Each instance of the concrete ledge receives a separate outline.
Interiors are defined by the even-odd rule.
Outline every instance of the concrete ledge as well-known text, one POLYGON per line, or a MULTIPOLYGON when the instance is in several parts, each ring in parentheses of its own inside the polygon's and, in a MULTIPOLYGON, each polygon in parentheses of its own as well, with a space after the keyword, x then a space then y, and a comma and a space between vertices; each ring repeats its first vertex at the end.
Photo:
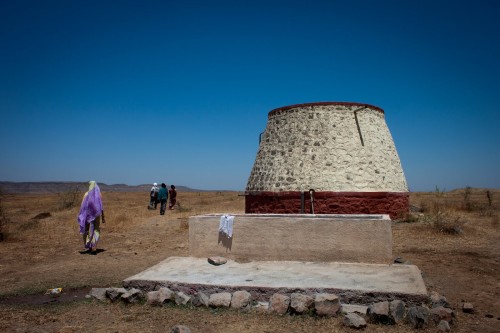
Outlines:
POLYGON ((189 237, 190 255, 194 257, 205 258, 218 255, 241 261, 272 260, 285 261, 338 262, 392 263, 392 240, 391 221, 388 215, 342 215, 318 214, 314 215, 300 214, 245 214, 235 215, 233 229, 233 237, 228 239, 219 233, 220 215, 196 215, 189 218, 189 237))
POLYGON ((126 279, 123 283, 126 288, 132 287, 147 291, 155 290, 163 286, 192 295, 200 291, 208 293, 243 290, 250 292, 254 300, 267 301, 275 292, 286 293, 297 292, 310 293, 325 292, 337 294, 340 298, 342 303, 367 304, 377 301, 399 299, 411 304, 417 304, 428 301, 427 291, 419 269, 413 265, 362 264, 356 263, 324 263, 289 261, 269 261, 240 263, 230 260, 225 264, 220 266, 215 266, 208 264, 207 259, 188 257, 172 257, 140 273, 126 279))

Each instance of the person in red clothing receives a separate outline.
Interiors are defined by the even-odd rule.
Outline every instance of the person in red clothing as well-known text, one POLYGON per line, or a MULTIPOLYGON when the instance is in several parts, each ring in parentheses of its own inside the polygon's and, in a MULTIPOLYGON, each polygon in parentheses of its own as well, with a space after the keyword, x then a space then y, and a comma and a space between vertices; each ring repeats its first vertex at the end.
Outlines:
POLYGON ((169 210, 173 210, 176 203, 176 194, 177 196, 176 190, 174 185, 171 185, 169 191, 169 210))

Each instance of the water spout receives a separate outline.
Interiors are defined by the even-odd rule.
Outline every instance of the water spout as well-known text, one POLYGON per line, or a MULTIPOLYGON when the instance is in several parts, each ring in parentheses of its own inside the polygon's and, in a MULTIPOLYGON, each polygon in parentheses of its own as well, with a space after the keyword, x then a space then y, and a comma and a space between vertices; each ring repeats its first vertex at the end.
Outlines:
POLYGON ((314 198, 315 191, 314 189, 310 189, 309 191, 311 204, 311 214, 315 214, 314 211, 314 206, 315 196, 314 198))

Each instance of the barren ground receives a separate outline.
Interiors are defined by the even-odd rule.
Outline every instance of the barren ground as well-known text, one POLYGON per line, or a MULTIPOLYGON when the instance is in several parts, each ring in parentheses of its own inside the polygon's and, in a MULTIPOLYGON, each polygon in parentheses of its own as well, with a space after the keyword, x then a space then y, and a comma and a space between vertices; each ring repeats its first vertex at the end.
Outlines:
MULTIPOLYGON (((80 198, 72 208, 63 208, 61 204, 70 193, 46 195, 3 195, 0 200, 4 239, 0 244, 0 332, 168 332, 176 324, 188 325, 193 332, 351 332, 343 326, 341 318, 318 318, 310 316, 280 316, 224 310, 171 306, 159 308, 144 305, 105 304, 84 298, 92 287, 120 287, 123 280, 171 256, 189 256, 187 217, 207 213, 244 213, 244 197, 234 192, 197 192, 179 193, 178 197, 181 207, 162 216, 156 211, 147 210, 148 193, 103 193, 107 222, 102 228, 101 252, 95 256, 78 254, 82 247, 76 219, 80 198), (43 294, 48 288, 63 287, 61 298, 53 299, 43 294), (41 213, 50 213, 50 217, 34 218, 41 213)), ((492 202, 490 207, 485 190, 474 189, 466 196, 464 190, 444 193, 411 193, 411 204, 424 209, 424 215, 417 220, 409 218, 407 223, 393 223, 394 257, 401 257, 418 266, 422 272, 428 290, 444 295, 456 310, 457 318, 451 332, 500 332, 500 190, 490 190, 492 202), (461 313, 460 306, 463 301, 472 302, 476 311, 472 314, 461 313)), ((369 324, 366 332, 413 332, 406 324, 390 326, 369 324)), ((435 327, 421 331, 435 332, 435 327)))

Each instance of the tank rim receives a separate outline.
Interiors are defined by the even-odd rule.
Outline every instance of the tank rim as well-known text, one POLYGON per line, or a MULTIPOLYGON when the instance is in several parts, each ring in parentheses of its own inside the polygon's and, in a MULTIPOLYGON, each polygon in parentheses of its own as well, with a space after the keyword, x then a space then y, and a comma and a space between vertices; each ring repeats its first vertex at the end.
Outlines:
POLYGON ((297 104, 285 106, 271 110, 268 114, 268 116, 270 116, 281 111, 286 111, 290 109, 301 107, 316 106, 341 105, 346 106, 358 106, 373 109, 380 112, 384 115, 384 110, 376 106, 364 103, 352 102, 313 102, 311 103, 307 103, 297 104))

